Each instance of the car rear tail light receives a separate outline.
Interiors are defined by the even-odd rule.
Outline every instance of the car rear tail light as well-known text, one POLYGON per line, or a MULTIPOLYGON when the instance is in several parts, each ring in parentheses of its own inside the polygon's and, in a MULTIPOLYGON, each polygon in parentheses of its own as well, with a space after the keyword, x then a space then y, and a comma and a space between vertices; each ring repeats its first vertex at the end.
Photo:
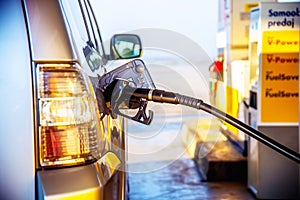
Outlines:
POLYGON ((38 131, 39 145, 39 159, 41 167, 65 166, 76 165, 94 161, 100 157, 101 140, 103 137, 103 133, 100 127, 99 114, 93 89, 89 80, 79 68, 74 65, 38 65, 37 70, 38 81, 37 85, 38 93, 38 117, 39 127, 38 131))

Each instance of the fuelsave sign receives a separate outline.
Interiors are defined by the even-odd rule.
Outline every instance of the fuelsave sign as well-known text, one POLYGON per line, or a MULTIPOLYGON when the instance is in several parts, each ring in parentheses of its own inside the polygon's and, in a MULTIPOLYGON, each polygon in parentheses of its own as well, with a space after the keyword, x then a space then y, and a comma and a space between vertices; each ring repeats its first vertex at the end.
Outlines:
POLYGON ((281 31, 275 30, 277 31, 264 31, 262 39, 261 76, 261 122, 270 123, 276 122, 277 123, 289 123, 298 122, 298 106, 299 102, 298 100, 299 94, 298 85, 299 75, 298 71, 299 65, 299 31, 295 30, 288 31, 288 30, 281 31))

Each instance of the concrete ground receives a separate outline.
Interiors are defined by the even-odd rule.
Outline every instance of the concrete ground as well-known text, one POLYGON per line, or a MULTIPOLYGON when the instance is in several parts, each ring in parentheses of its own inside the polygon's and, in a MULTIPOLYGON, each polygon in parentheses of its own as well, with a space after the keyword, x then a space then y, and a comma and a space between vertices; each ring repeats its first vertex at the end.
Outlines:
MULTIPOLYGON (((202 119, 207 122, 207 114, 201 113, 198 115, 190 114, 192 115, 174 113, 170 115, 159 114, 155 116, 153 123, 149 126, 139 125, 133 122, 129 122, 128 127, 129 139, 128 137, 129 185, 129 200, 161 200, 176 199, 199 200, 212 199, 216 200, 221 199, 256 199, 248 190, 245 182, 204 182, 197 169, 197 165, 191 157, 189 151, 193 146, 192 142, 186 143, 187 139, 182 136, 182 127, 191 120, 204 118, 202 119)), ((160 107, 155 111, 167 110, 160 107)), ((207 123, 202 127, 207 129, 207 123)), ((216 138, 223 140, 222 136, 216 138)), ((188 138, 192 141, 194 139, 188 138)))
MULTIPOLYGON (((194 161, 190 159, 179 159, 170 164, 167 160, 167 166, 158 170, 145 173, 129 173, 129 200, 175 200, 179 199, 190 200, 249 200, 255 199, 247 189, 245 183, 241 182, 203 182, 197 171, 194 161)), ((135 164, 130 167, 141 168, 147 167, 148 168, 152 165, 158 164, 153 162, 149 162, 147 163, 135 164)), ((162 164, 166 164, 166 161, 156 161, 162 164)))

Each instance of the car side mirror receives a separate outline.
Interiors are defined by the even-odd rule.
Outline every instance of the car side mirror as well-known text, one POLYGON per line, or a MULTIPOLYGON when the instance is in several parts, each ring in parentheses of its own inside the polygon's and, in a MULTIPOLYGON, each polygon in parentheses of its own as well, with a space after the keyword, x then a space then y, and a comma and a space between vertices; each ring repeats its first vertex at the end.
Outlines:
POLYGON ((115 34, 111 39, 110 50, 110 54, 113 60, 120 59, 128 59, 140 57, 142 53, 142 48, 141 41, 138 35, 132 34, 115 34))

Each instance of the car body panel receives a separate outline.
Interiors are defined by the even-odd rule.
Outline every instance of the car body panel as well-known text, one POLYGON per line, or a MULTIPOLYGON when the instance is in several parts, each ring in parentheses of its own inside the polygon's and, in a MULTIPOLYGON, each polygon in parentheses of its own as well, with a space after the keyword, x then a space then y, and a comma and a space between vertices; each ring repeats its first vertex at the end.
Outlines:
POLYGON ((52 1, 46 0, 25 0, 25 8, 28 20, 28 26, 30 38, 31 46, 32 58, 34 62, 43 61, 69 61, 76 60, 76 58, 69 35, 67 27, 63 19, 63 15, 61 11, 60 3, 56 0, 52 1))
POLYGON ((46 198, 49 199, 66 199, 70 198, 85 199, 104 199, 104 187, 110 179, 116 172, 120 167, 121 163, 117 156, 111 152, 107 152, 101 159, 99 159, 96 163, 88 165, 82 166, 63 169, 38 171, 37 173, 38 189, 38 194, 40 195, 40 199, 46 198))
MULTIPOLYGON (((102 119, 105 132, 106 144, 104 148, 106 152, 97 162, 87 165, 53 169, 43 169, 38 163, 37 128, 37 117, 36 106, 37 98, 35 85, 36 81, 35 67, 39 64, 48 63, 76 63, 82 66, 86 65, 86 60, 80 58, 78 51, 82 50, 82 46, 75 46, 76 38, 71 35, 71 27, 66 20, 62 7, 62 2, 58 0, 11 0, 0 3, 0 25, 2 29, 0 33, 1 44, 0 49, 1 62, 0 71, 0 89, 1 93, 0 109, 3 114, 0 121, 0 133, 1 137, 0 154, 0 199, 67 199, 71 198, 80 199, 125 199, 126 186, 125 137, 123 118, 112 119, 109 115, 102 119)), ((89 76, 97 77, 97 70, 89 74, 89 76)))
POLYGON ((99 180, 100 178, 95 165, 89 165, 85 166, 75 167, 64 169, 52 170, 38 171, 37 175, 37 179, 39 188, 38 189, 39 199, 65 199, 69 198, 74 197, 78 198, 89 197, 88 199, 94 199, 96 196, 99 200, 103 195, 103 191, 99 190, 103 186, 99 180))
POLYGON ((30 53, 27 34, 21 1, 17 0, 1 1, 0 6, 0 51, 1 55, 0 74, 0 89, 1 93, 0 104, 0 110, 2 114, 0 121, 0 135, 1 139, 0 152, 0 199, 34 199, 35 195, 35 165, 34 142, 34 122, 32 88, 32 77, 30 53))

